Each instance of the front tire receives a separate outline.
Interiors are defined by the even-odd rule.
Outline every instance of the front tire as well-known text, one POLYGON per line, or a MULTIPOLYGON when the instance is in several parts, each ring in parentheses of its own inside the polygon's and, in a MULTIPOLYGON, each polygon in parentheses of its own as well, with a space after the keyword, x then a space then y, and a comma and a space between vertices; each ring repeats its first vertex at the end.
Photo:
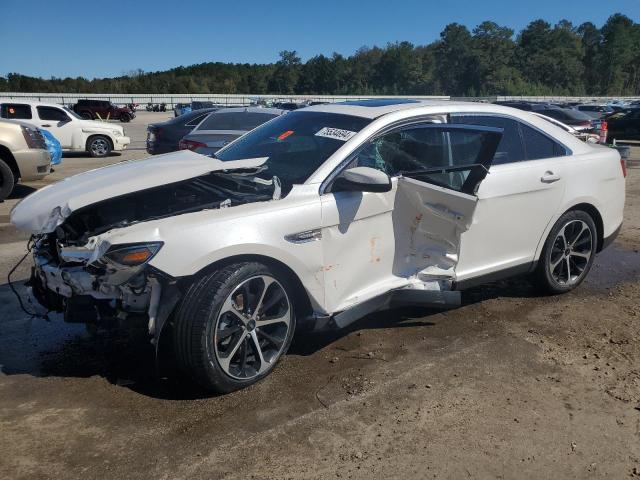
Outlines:
POLYGON ((0 158, 0 201, 2 201, 8 197, 11 194, 18 179, 14 175, 9 165, 0 158))
POLYGON ((267 376, 288 349, 294 334, 296 323, 293 293, 286 276, 277 269, 255 262, 232 264, 220 270, 203 276, 190 287, 174 317, 174 336, 176 357, 179 367, 205 389, 220 393, 226 393, 246 387, 267 376))
POLYGON ((112 150, 112 146, 110 140, 106 136, 98 135, 90 138, 87 142, 87 150, 92 157, 96 158, 100 158, 108 156, 112 150))
POLYGON ((538 263, 537 272, 538 284, 546 292, 556 294, 568 292, 578 286, 584 279, 592 266, 597 248, 597 232, 595 224, 591 216, 583 211, 576 210, 567 212, 560 217, 552 229, 546 241, 538 263))

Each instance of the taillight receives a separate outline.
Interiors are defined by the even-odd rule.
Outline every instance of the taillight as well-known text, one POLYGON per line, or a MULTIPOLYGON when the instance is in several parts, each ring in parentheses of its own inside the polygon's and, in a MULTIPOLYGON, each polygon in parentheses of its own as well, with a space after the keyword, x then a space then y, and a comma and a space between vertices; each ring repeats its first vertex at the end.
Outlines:
POLYGON ((608 122, 606 121, 602 121, 600 125, 601 130, 608 130, 608 122))
POLYGON ((186 149, 191 150, 195 150, 199 148, 206 147, 207 147, 207 145, 203 143, 196 141, 190 140, 186 140, 182 139, 179 143, 179 149, 184 150, 186 149))
POLYGON ((626 161, 624 158, 621 158, 620 161, 623 177, 626 178, 627 174, 626 161))

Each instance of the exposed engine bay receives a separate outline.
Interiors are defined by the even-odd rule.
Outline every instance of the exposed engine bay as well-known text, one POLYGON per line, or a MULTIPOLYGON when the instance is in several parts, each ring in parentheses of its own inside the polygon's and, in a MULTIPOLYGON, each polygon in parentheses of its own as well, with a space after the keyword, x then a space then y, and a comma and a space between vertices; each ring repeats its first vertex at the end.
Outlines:
POLYGON ((112 245, 106 240, 100 240, 100 235, 113 229, 123 228, 137 223, 210 209, 228 208, 248 203, 279 199, 281 194, 280 182, 277 177, 267 180, 255 176, 256 169, 244 171, 215 172, 185 180, 107 199, 75 211, 51 233, 36 235, 31 239, 34 265, 28 285, 37 301, 50 311, 64 312, 65 322, 96 323, 106 319, 125 320, 131 316, 147 319, 150 336, 157 339, 163 324, 180 297, 179 281, 147 264, 164 244, 160 241, 112 245))

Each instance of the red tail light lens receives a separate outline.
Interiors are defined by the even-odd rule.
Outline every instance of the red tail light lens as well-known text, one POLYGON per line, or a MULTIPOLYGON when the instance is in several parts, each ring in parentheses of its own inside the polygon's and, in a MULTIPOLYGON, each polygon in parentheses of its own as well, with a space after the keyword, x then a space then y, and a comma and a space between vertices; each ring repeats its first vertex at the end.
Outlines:
POLYGON ((207 145, 203 143, 197 141, 189 140, 184 140, 184 139, 179 141, 179 148, 182 150, 188 149, 189 150, 195 150, 199 148, 206 147, 207 147, 207 145))
POLYGON ((606 121, 602 121, 601 124, 601 130, 608 130, 608 122, 606 121))
POLYGON ((623 177, 626 178, 627 174, 626 162, 624 158, 621 158, 620 160, 623 177))

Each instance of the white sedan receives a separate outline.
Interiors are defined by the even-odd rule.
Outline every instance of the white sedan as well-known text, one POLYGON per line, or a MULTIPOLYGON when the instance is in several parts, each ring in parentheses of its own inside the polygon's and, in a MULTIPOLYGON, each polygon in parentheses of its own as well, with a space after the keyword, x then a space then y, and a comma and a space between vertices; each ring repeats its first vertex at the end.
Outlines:
POLYGON ((553 294, 573 290, 587 275, 597 253, 614 239, 622 224, 625 193, 625 169, 616 150, 585 143, 543 119, 524 111, 482 103, 434 102, 391 99, 320 105, 295 111, 264 124, 223 148, 212 158, 185 151, 114 165, 73 177, 28 196, 13 210, 11 220, 17 227, 33 233, 34 272, 30 283, 35 297, 49 310, 64 311, 69 321, 100 322, 113 317, 125 322, 145 318, 153 341, 160 350, 169 340, 181 369, 207 389, 228 392, 251 384, 267 375, 287 349, 296 329, 342 328, 370 312, 397 305, 459 306, 461 289, 517 274, 534 274, 540 287, 553 294))
POLYGON ((113 151, 123 151, 130 143, 130 138, 125 136, 123 127, 106 122, 87 120, 82 118, 70 109, 57 104, 40 102, 32 100, 0 99, 0 118, 27 121, 51 132, 60 143, 63 151, 70 152, 87 152, 93 157, 106 157, 113 151))

